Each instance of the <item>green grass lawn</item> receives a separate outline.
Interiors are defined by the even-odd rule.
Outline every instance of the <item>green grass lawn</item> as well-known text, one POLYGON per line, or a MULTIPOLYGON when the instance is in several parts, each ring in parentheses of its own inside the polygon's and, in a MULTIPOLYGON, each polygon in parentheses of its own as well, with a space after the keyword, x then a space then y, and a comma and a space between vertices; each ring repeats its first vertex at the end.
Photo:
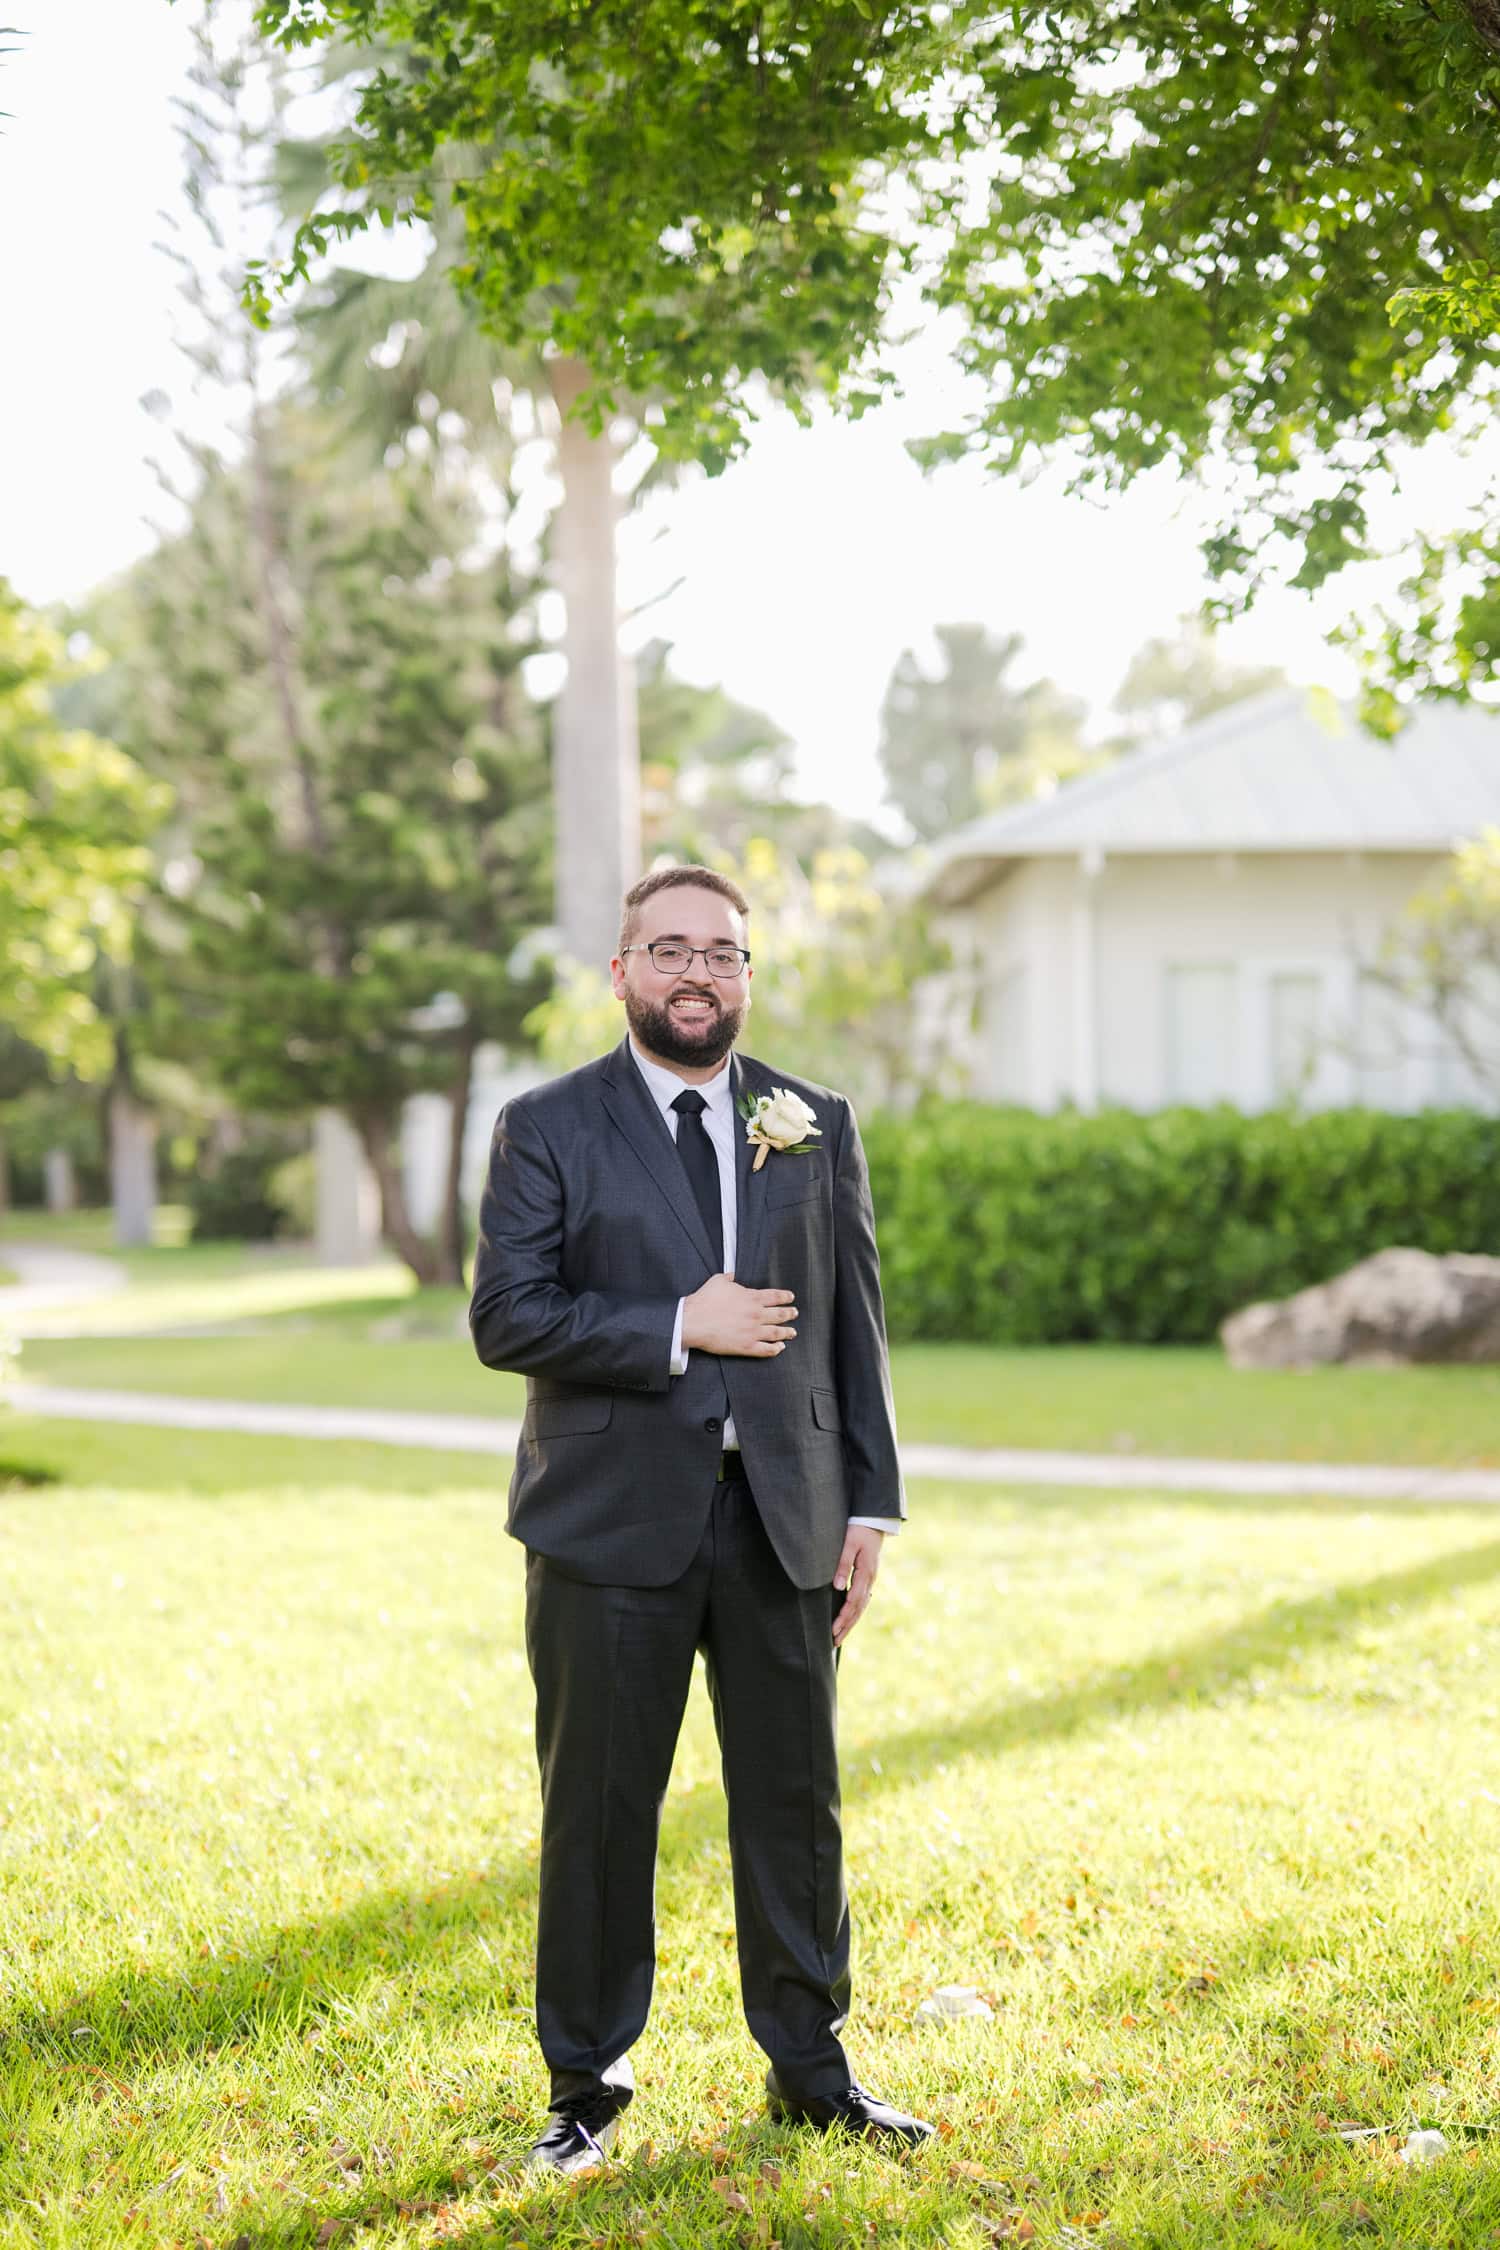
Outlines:
MULTIPOLYGON (((1345 1369, 1236 1373, 1214 1349, 1083 1346, 1028 1350, 937 1345, 897 1347, 892 1357, 899 1425, 906 1440, 1032 1448, 1253 1458, 1475 1465, 1500 1463, 1500 1368, 1345 1369)), ((521 1380, 480 1367, 465 1336, 454 1333, 461 1300, 443 1297, 431 1309, 385 1304, 332 1305, 232 1336, 46 1339, 27 1343, 20 1368, 32 1380, 203 1396, 513 1416, 522 1410, 521 1380), (393 1313, 441 1331, 380 1341, 393 1313)))
MULTIPOLYGON (((1458 1466, 1500 1466, 1500 1367, 1234 1372, 1216 1348, 1077 1346, 1025 1349, 946 1344, 896 1346, 892 1356, 900 1429, 909 1441, 1085 1451, 1458 1466)), ((123 1255, 131 1285, 114 1295, 55 1311, 52 1335, 27 1342, 21 1368, 32 1380, 227 1398, 516 1416, 523 1396, 520 1380, 480 1368, 466 1339, 462 1291, 415 1291, 410 1275, 393 1259, 362 1269, 320 1269, 303 1245, 208 1244, 174 1248, 167 1243, 123 1255)), ((34 1236, 92 1248, 97 1214, 75 1214, 60 1234, 34 1236)))
POLYGON ((640 2091, 607 2174, 572 2187, 530 2186, 514 2170, 545 2098, 528 2019, 537 1814, 516 1549, 502 1536, 498 1481, 451 1457, 8 1422, 4 1445, 65 1481, 0 1495, 0 1944, 6 1976, 0 2067, 0 2244, 29 2245, 618 2245, 1112 2245, 1123 2250, 1277 2250, 1358 2242, 1475 2247, 1499 2239, 1500 1938, 1492 1903, 1500 1817, 1500 1536, 1489 1512, 921 1489, 842 1672, 847 1831, 857 1922, 852 2052, 868 2082, 940 2119, 941 2140, 904 2163, 779 2131, 760 2114, 758 2060, 738 2017, 721 1801, 704 1699, 696 1697, 664 1818, 658 2007, 636 2055, 640 2091), (993 2019, 918 2029, 914 2009, 942 1981, 979 1987, 993 2019), (1426 2172, 1398 2160, 1413 2118, 1440 2122, 1451 2153, 1426 2172))

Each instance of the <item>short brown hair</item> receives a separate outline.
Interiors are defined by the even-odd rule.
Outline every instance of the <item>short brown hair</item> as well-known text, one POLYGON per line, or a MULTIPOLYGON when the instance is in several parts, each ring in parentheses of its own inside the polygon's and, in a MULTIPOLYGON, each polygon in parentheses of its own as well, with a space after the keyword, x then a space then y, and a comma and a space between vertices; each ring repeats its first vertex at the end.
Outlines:
POLYGON ((712 892, 726 899, 748 923, 750 912, 749 904, 740 888, 728 877, 702 864, 658 867, 634 884, 623 899, 619 944, 621 950, 632 940, 637 923, 639 910, 647 900, 666 889, 681 886, 691 886, 712 892))

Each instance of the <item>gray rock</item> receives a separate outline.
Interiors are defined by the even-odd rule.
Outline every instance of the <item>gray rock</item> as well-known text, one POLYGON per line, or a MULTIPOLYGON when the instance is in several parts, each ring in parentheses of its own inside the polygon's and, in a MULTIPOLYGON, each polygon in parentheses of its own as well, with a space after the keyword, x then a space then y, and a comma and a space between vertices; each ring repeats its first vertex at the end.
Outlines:
POLYGON ((1412 1247, 1385 1249, 1329 1281, 1280 1301, 1254 1304, 1228 1317, 1219 1335, 1231 1364, 1237 1368, 1290 1367, 1335 1363, 1373 1365, 1500 1362, 1500 1259, 1476 1254, 1434 1255, 1412 1247))

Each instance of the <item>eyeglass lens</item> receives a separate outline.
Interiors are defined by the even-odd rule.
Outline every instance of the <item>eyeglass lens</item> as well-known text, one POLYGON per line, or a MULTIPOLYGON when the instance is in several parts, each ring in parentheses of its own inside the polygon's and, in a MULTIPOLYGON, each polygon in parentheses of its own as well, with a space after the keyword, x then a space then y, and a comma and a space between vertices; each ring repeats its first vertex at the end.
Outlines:
MULTIPOLYGON (((654 966, 663 973, 677 973, 689 967, 694 957, 694 950, 683 945, 657 942, 647 948, 654 966)), ((717 977, 732 977, 740 972, 744 957, 739 948, 702 948, 709 971, 717 977)))

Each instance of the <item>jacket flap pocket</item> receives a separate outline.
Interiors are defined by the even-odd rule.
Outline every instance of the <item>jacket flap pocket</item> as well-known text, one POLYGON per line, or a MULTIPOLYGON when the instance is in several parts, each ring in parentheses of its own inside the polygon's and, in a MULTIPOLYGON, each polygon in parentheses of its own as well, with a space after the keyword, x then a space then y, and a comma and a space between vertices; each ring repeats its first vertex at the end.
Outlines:
POLYGON ((533 1410, 537 1435, 542 1436, 589 1433, 605 1429, 611 1421, 614 1400, 609 1396, 594 1395, 569 1398, 549 1398, 536 1401, 533 1410))
POLYGON ((814 1388, 811 1393, 813 1419, 821 1429, 836 1432, 842 1431, 843 1425, 836 1391, 830 1389, 814 1388))

